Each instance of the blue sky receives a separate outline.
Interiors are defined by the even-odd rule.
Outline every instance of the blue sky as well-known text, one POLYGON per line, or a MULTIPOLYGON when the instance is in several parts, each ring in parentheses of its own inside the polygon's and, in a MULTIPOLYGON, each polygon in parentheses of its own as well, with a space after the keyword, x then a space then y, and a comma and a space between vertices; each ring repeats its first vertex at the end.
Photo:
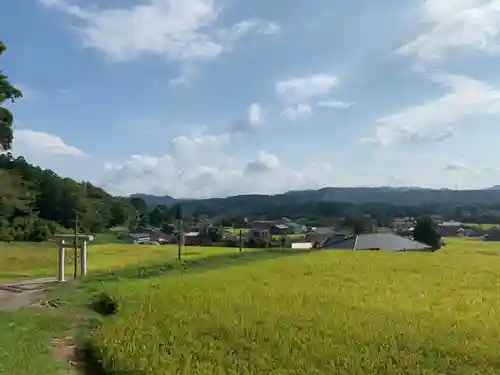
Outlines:
POLYGON ((5 2, 0 13, 0 34, 9 49, 0 59, 0 66, 26 96, 10 107, 16 116, 13 153, 66 176, 91 181, 119 195, 140 192, 188 197, 223 196, 244 193, 272 193, 327 186, 406 186, 480 188, 500 183, 499 139, 500 93, 500 72, 497 67, 500 48, 500 0, 412 0, 408 1, 328 0, 247 1, 237 0, 25 0, 5 2))

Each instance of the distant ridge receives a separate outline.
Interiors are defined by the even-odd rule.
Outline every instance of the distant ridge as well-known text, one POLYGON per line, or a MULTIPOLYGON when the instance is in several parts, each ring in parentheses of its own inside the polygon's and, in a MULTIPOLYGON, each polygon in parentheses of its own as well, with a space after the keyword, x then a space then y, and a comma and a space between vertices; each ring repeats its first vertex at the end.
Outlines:
POLYGON ((169 195, 161 196, 142 194, 134 194, 130 196, 142 198, 150 208, 159 205, 171 205, 182 202, 186 206, 206 205, 210 206, 215 205, 219 208, 226 206, 251 204, 260 205, 283 205, 298 204, 310 202, 339 202, 359 204, 368 203, 381 203, 392 204, 396 206, 409 206, 425 204, 490 204, 496 202, 500 203, 500 184, 486 189, 472 190, 433 189, 417 187, 327 187, 316 190, 310 190, 290 191, 282 194, 268 195, 251 194, 234 196, 223 198, 195 199, 177 199, 169 195))
POLYGON ((152 206, 165 205, 169 206, 173 204, 178 200, 168 195, 162 196, 158 196, 146 194, 133 194, 129 197, 132 198, 138 198, 142 199, 146 202, 148 206, 152 206))

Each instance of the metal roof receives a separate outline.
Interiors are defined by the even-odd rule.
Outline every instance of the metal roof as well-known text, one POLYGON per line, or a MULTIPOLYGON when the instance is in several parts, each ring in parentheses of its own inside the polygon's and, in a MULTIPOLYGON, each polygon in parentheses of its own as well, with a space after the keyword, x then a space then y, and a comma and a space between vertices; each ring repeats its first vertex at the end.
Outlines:
POLYGON ((431 249, 431 247, 422 243, 408 239, 398 235, 390 233, 377 233, 373 234, 364 234, 349 238, 342 242, 334 243, 326 247, 337 249, 369 250, 390 250, 394 251, 415 250, 426 250, 431 249))
POLYGON ((289 228, 287 225, 281 224, 276 224, 275 227, 281 230, 285 230, 289 228))
POLYGON ((324 240, 323 245, 325 247, 332 247, 336 244, 343 242, 345 242, 348 238, 352 238, 354 236, 347 236, 343 234, 338 233, 334 233, 329 236, 324 240))
POLYGON ((150 234, 148 233, 129 233, 128 236, 134 238, 138 239, 139 238, 149 238, 150 236, 150 234))
POLYGON ((399 251, 406 250, 421 250, 430 249, 431 247, 422 243, 408 239, 407 238, 390 233, 377 233, 375 234, 365 234, 357 236, 353 249, 356 250, 368 250, 372 249, 389 250, 399 251))
POLYGON ((335 230, 333 228, 327 227, 319 227, 312 229, 310 233, 314 234, 323 235, 331 235, 333 234, 335 230))
POLYGON ((443 222, 439 224, 439 226, 444 227, 459 227, 463 224, 461 222, 449 221, 445 222, 443 222))
POLYGON ((326 241, 324 246, 325 248, 336 249, 346 249, 353 250, 353 249, 355 242, 356 237, 348 237, 350 238, 346 238, 342 241, 336 241, 338 242, 332 241, 326 241))

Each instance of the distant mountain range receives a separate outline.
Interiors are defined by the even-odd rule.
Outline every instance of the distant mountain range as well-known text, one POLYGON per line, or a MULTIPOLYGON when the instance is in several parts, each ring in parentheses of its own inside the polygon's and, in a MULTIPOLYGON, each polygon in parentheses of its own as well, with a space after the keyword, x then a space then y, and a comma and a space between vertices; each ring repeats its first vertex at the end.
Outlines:
POLYGON ((171 206, 178 203, 188 206, 206 206, 222 208, 226 206, 243 205, 259 205, 257 206, 300 204, 311 202, 340 202, 360 204, 367 203, 386 203, 398 206, 410 206, 424 204, 440 203, 449 204, 490 204, 496 202, 500 203, 500 184, 490 188, 479 190, 430 189, 414 187, 329 187, 316 190, 292 191, 283 194, 269 195, 242 195, 223 198, 197 199, 177 199, 167 195, 159 196, 144 194, 135 194, 130 197, 142 198, 150 208, 159 205, 171 206))
POLYGON ((168 195, 162 196, 158 196, 146 194, 134 194, 129 197, 132 198, 139 198, 144 200, 149 207, 155 207, 159 205, 163 205, 170 206, 181 201, 168 195))

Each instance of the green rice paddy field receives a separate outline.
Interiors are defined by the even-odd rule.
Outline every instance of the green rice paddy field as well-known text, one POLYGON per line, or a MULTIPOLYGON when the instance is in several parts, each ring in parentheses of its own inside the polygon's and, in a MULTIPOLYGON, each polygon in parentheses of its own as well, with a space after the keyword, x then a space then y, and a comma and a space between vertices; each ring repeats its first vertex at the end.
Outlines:
MULTIPOLYGON (((435 253, 413 253, 326 251, 301 253, 257 252, 237 254, 237 249, 189 248, 190 258, 181 264, 175 261, 175 248, 116 245, 91 248, 89 255, 89 266, 94 262, 93 270, 106 273, 90 277, 86 283, 64 286, 50 293, 66 301, 62 306, 86 306, 95 293, 105 293, 117 301, 117 313, 103 318, 91 329, 83 324, 79 329, 86 330, 86 344, 90 347, 104 374, 130 375, 191 374, 364 374, 482 374, 500 374, 500 352, 497 347, 500 337, 500 243, 451 238, 444 249, 435 253), (113 276, 105 275, 110 269, 116 269, 113 276), (146 265, 138 272, 138 265, 146 265)), ((33 257, 30 263, 18 263, 16 274, 42 273, 20 269, 36 262, 33 257)), ((7 270, 0 263, 0 275, 9 275, 7 270)), ((42 269, 48 270, 49 262, 42 269)))
MULTIPOLYGON (((51 243, 38 244, 34 243, 18 243, 4 244, 0 243, 0 282, 5 282, 33 277, 57 276, 57 248, 55 244, 51 243)), ((177 255, 177 246, 157 246, 114 244, 104 244, 102 245, 92 245, 88 247, 87 263, 89 272, 103 272, 121 269, 175 262, 177 255)), ((238 252, 238 249, 230 248, 194 247, 185 249, 182 259, 189 260, 238 252)), ((65 257, 65 274, 70 277, 73 273, 73 249, 67 249, 65 257)))

